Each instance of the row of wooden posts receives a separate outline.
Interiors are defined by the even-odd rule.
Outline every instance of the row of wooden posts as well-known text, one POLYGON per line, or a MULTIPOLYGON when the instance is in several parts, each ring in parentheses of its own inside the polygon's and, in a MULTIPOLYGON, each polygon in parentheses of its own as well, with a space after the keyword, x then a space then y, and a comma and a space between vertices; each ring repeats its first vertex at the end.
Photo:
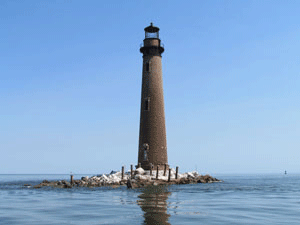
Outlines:
MULTIPOLYGON (((168 182, 170 182, 171 178, 171 170, 169 167, 168 182)), ((178 179, 178 172, 179 168, 177 165, 176 170, 175 179, 178 179)), ((157 166, 156 171, 156 179, 158 179, 159 166, 157 166)), ((167 164, 165 164, 164 167, 164 176, 166 176, 167 164)), ((126 167, 122 166, 122 181, 124 178, 124 168, 126 167)), ((153 167, 151 163, 150 164, 150 176, 152 176, 152 171, 153 167)), ((73 179, 74 177, 71 173, 71 177, 70 182, 72 185, 74 181, 73 179)), ((133 176, 133 165, 131 165, 131 179, 133 176)), ((141 163, 139 163, 138 166, 138 168, 141 168, 141 163)))
MULTIPOLYGON (((178 179, 178 173, 179 167, 177 166, 176 168, 175 179, 178 179)), ((159 166, 157 166, 156 171, 156 179, 158 179, 159 170, 159 166)), ((168 181, 170 182, 171 178, 171 170, 169 167, 168 181)), ((150 176, 152 176, 152 171, 153 167, 152 163, 150 163, 150 176)), ((167 164, 165 164, 164 167, 164 176, 166 176, 167 164)), ((132 179, 133 175, 133 165, 131 165, 131 172, 130 174, 132 179)), ((124 166, 122 166, 122 181, 124 178, 124 166)), ((138 166, 138 168, 141 168, 141 163, 139 163, 138 166)))

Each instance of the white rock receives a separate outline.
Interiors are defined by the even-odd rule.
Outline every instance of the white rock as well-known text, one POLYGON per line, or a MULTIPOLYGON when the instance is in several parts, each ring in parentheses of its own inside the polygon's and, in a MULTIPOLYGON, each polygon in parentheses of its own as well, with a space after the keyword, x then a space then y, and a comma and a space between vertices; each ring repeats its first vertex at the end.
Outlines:
POLYGON ((175 176, 176 172, 174 168, 173 167, 171 170, 171 175, 174 174, 175 176))
POLYGON ((119 171, 114 174, 114 175, 118 177, 121 177, 121 172, 119 171))
POLYGON ((135 170, 135 174, 144 174, 144 172, 145 172, 143 168, 138 168, 135 170))
POLYGON ((164 174, 158 176, 159 181, 160 180, 168 180, 168 177, 167 176, 163 176, 163 175, 164 174))
POLYGON ((147 175, 145 175, 137 174, 136 176, 135 174, 135 179, 138 180, 147 180, 151 179, 151 177, 147 175))
POLYGON ((182 174, 178 174, 178 179, 184 178, 183 177, 183 175, 182 174))
POLYGON ((116 183, 121 181, 121 179, 119 178, 114 178, 110 180, 112 183, 116 183))
POLYGON ((188 178, 195 178, 194 174, 190 172, 188 172, 187 175, 188 178))
POLYGON ((102 175, 100 178, 101 180, 108 181, 109 180, 107 176, 106 175, 102 175))

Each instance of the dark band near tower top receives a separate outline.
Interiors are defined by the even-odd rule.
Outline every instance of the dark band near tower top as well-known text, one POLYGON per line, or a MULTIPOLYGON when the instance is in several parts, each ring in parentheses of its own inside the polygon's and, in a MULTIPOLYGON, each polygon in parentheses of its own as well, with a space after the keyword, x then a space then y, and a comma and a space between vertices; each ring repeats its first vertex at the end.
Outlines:
POLYGON ((145 37, 143 46, 140 48, 140 52, 144 54, 142 55, 157 55, 161 56, 161 55, 164 51, 164 47, 162 46, 161 41, 159 38, 159 28, 154 26, 153 26, 152 22, 151 25, 145 28, 145 37))

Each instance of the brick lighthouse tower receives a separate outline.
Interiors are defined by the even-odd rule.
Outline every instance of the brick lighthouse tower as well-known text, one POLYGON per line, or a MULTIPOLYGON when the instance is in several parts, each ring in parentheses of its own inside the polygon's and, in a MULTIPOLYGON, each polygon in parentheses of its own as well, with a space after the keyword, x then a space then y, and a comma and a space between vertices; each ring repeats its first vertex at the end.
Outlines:
POLYGON ((168 163, 167 150, 166 135, 163 91, 162 68, 161 55, 164 51, 164 47, 162 47, 159 37, 159 28, 154 26, 151 22, 151 25, 145 28, 145 38, 143 42, 143 46, 139 49, 143 56, 142 86, 141 103, 140 126, 138 160, 143 169, 149 170, 151 165, 155 168, 158 166, 160 170, 164 168, 164 165, 168 163))

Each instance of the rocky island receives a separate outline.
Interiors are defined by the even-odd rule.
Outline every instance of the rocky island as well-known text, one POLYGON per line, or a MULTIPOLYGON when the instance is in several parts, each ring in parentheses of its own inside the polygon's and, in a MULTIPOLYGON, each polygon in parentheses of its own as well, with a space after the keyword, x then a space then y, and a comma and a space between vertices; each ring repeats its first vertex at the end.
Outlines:
POLYGON ((134 171, 129 171, 125 173, 118 171, 113 171, 109 174, 106 174, 89 177, 83 177, 79 180, 73 180, 72 176, 70 181, 61 180, 57 181, 51 181, 45 180, 41 183, 33 187, 36 188, 48 187, 63 188, 88 187, 98 187, 109 186, 115 188, 123 185, 129 188, 140 188, 153 185, 153 186, 162 185, 181 184, 204 183, 223 182, 209 175, 201 175, 197 172, 188 172, 181 174, 177 173, 173 168, 168 171, 158 171, 154 171, 144 170, 141 168, 139 168, 134 171))

